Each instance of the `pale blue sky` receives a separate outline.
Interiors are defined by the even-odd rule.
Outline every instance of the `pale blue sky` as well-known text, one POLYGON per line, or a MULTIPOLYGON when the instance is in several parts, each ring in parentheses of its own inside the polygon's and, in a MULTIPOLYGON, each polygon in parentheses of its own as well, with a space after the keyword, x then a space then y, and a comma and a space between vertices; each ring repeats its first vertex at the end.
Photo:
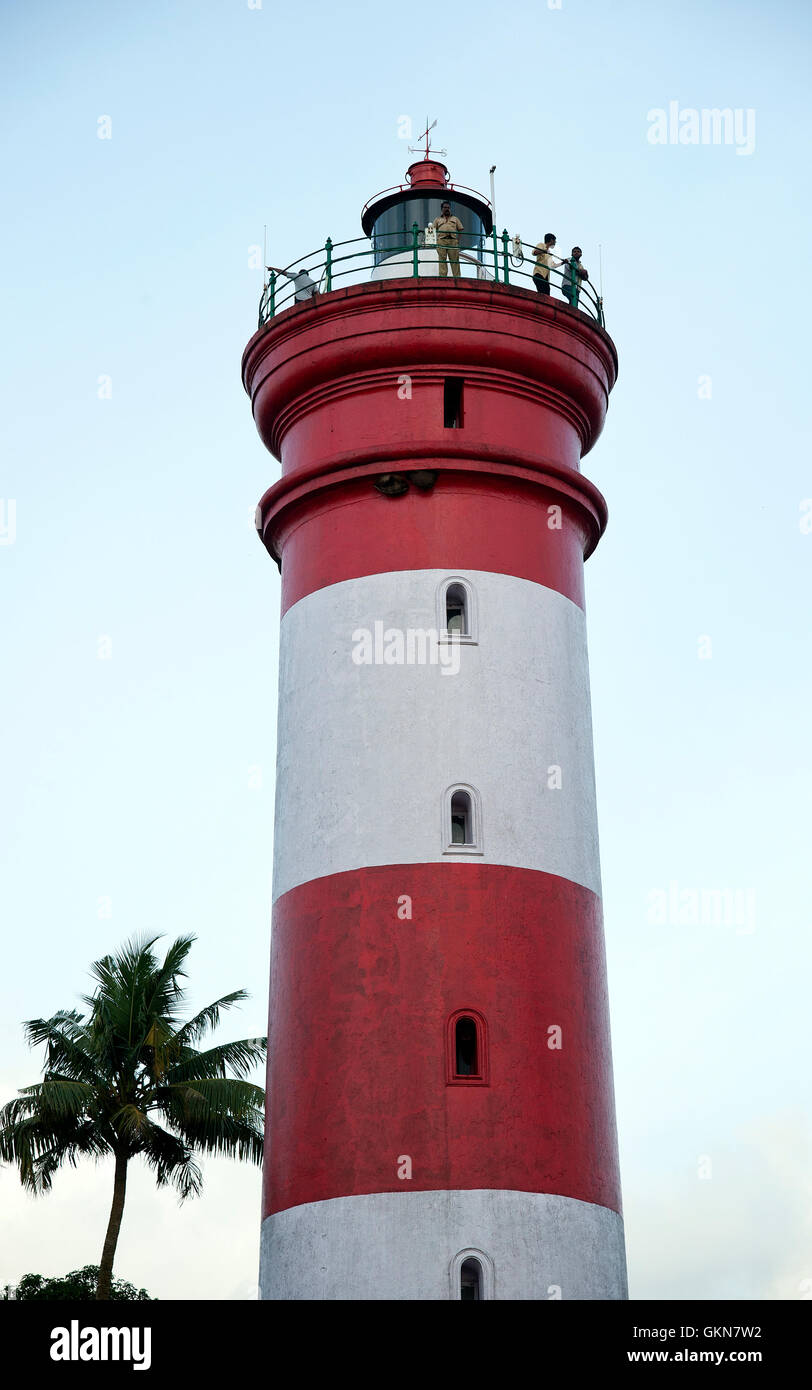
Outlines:
MULTIPOLYGON (((529 241, 552 229, 566 247, 578 240, 593 275, 602 243, 606 318, 621 360, 606 430, 585 468, 609 500, 610 527, 586 575, 614 1055, 633 1297, 796 1297, 811 1274, 808 1104, 810 579, 812 535, 801 532, 801 500, 812 496, 808 414, 809 7, 797 2, 594 0, 438 7, 303 4, 250 9, 244 0, 146 0, 137 6, 48 1, 3 7, 0 100, 7 139, 0 241, 6 308, 0 354, 4 394, 0 497, 16 499, 16 540, 0 548, 0 621, 3 632, 1 870, 5 968, 0 983, 0 1086, 4 1098, 36 1077, 39 1059, 24 1048, 19 1021, 71 1004, 86 985, 86 965, 134 931, 197 932, 192 981, 197 1002, 242 985, 254 996, 223 1036, 265 1031, 279 581, 250 524, 255 501, 279 473, 257 438, 239 376, 241 350, 254 328, 262 275, 248 264, 267 222, 270 260, 283 265, 325 240, 359 235, 359 208, 374 191, 399 181, 410 158, 397 119, 435 117, 453 179, 485 190, 495 162, 498 222, 529 241), (677 99, 682 107, 754 110, 756 148, 650 145, 647 114, 677 99), (650 894, 669 885, 754 894, 754 930, 650 921, 650 894), (96 138, 101 115, 112 118, 112 140, 96 138), (99 376, 112 377, 112 398, 97 398, 99 376), (112 919, 98 920, 97 899, 110 896, 112 919), (97 659, 99 636, 111 637, 112 658, 97 659), (699 377, 711 377, 711 399, 699 399, 699 377), (700 1155, 710 1155, 712 1177, 698 1177, 700 1155)), ((208 1195, 180 1210, 145 1177, 132 1183, 116 1269, 163 1297, 247 1297, 256 1283, 259 1174, 211 1164, 208 1195)), ((0 1283, 98 1260, 107 1215, 110 1173, 88 1167, 58 1179, 52 1197, 34 1204, 10 1173, 0 1174, 0 1283)))

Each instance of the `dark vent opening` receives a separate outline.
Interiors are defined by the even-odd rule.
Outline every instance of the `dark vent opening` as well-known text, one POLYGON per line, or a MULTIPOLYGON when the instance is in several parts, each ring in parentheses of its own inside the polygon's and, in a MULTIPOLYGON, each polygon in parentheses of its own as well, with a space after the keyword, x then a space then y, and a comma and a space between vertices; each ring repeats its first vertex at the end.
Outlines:
POLYGON ((463 428, 463 379, 451 377, 444 380, 444 428, 463 428))

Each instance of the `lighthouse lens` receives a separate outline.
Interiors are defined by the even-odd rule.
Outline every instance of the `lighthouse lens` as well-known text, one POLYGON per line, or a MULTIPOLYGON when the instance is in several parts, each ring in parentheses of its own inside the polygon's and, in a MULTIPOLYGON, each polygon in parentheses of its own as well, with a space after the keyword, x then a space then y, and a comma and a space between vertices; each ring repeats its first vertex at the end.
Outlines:
MULTIPOLYGON (((375 265, 379 264, 387 258, 412 249, 413 226, 416 222, 419 229, 419 245, 423 246, 425 230, 440 214, 442 200, 436 195, 432 197, 411 197, 394 204, 380 213, 373 225, 371 233, 375 265)), ((481 259, 484 243, 484 226, 481 217, 472 209, 449 198, 452 216, 457 216, 465 228, 459 235, 459 248, 481 259)))

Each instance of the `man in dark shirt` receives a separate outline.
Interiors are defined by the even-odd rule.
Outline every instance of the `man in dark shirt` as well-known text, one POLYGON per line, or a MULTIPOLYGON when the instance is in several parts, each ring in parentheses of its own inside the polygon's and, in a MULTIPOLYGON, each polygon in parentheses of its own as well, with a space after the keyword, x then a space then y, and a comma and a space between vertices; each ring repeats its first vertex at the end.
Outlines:
POLYGON ((578 307, 579 290, 581 281, 588 280, 588 274, 586 268, 581 265, 580 260, 583 251, 576 245, 571 252, 571 259, 565 262, 562 277, 562 293, 566 301, 574 308, 578 307))

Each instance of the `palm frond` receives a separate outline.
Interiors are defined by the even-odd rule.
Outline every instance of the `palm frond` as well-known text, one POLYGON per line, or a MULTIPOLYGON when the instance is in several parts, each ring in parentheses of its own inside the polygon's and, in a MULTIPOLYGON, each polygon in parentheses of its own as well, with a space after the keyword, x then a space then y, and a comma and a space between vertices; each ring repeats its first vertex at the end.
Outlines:
POLYGON ((96 1088, 90 1083, 61 1076, 55 1073, 48 1073, 42 1082, 25 1089, 26 1095, 37 1102, 37 1112, 45 1118, 81 1115, 93 1101, 97 1094, 96 1088))
POLYGON ((265 1094, 263 1088, 248 1082, 234 1079, 208 1077, 189 1082, 174 1083, 160 1089, 155 1096, 156 1105, 166 1110, 174 1123, 179 1116, 184 1120, 203 1117, 230 1116, 247 1119, 263 1112, 265 1094))
POLYGON ((47 1119, 37 1116, 26 1117, 20 1116, 14 1123, 3 1126, 0 1136, 0 1157, 18 1167, 21 1183, 37 1195, 50 1189, 53 1175, 65 1161, 75 1167, 78 1156, 91 1154, 96 1155, 109 1152, 111 1146, 93 1120, 77 1121, 75 1116, 47 1119))
POLYGON ((237 990, 218 999, 201 1010, 178 1030, 176 1038, 185 1045, 193 1045, 208 1031, 216 1028, 219 1024, 221 1011, 229 1009, 251 997, 246 990, 237 990))
POLYGON ((195 938, 193 934, 177 937, 168 949, 163 964, 153 971, 149 987, 145 994, 145 1001, 147 1017, 152 1018, 158 1017, 175 1020, 176 1012, 184 997, 184 991, 179 981, 186 978, 185 962, 195 938))
POLYGON ((169 1068, 167 1080, 171 1083, 202 1078, 210 1076, 245 1078, 255 1066, 264 1063, 267 1047, 267 1038, 260 1037, 239 1040, 215 1046, 203 1052, 196 1052, 169 1068))
POLYGON ((44 1081, 21 1089, 19 1095, 8 1102, 0 1110, 0 1141, 4 1132, 23 1120, 40 1118, 45 1124, 80 1116, 94 1100, 96 1093, 92 1087, 84 1083, 49 1075, 44 1081))
POLYGON ((24 1025, 28 1042, 33 1047, 43 1045, 47 1048, 45 1068, 50 1071, 57 1071, 76 1080, 82 1080, 92 1083, 97 1075, 96 1060, 92 1053, 92 1043, 80 1014, 74 1013, 68 1015, 62 1012, 49 1019, 30 1020, 24 1025))
POLYGON ((35 1046, 48 1040, 34 1035, 31 1031, 40 1028, 57 1029, 66 1037, 75 1043, 79 1043, 86 1036, 85 1029, 85 1017, 76 1010, 58 1010, 49 1020, 31 1020, 24 1025, 31 1046, 35 1046))
POLYGON ((207 1114, 188 1118, 176 1127, 190 1146, 212 1155, 228 1157, 261 1165, 263 1156, 263 1129, 261 1112, 256 1112, 253 1120, 220 1114, 207 1114))
POLYGON ((151 1120, 142 1135, 143 1143, 140 1151, 155 1174, 157 1185, 164 1186, 171 1182, 176 1187, 182 1201, 189 1196, 198 1195, 202 1188, 202 1173, 195 1159, 192 1148, 179 1136, 171 1133, 151 1120))

